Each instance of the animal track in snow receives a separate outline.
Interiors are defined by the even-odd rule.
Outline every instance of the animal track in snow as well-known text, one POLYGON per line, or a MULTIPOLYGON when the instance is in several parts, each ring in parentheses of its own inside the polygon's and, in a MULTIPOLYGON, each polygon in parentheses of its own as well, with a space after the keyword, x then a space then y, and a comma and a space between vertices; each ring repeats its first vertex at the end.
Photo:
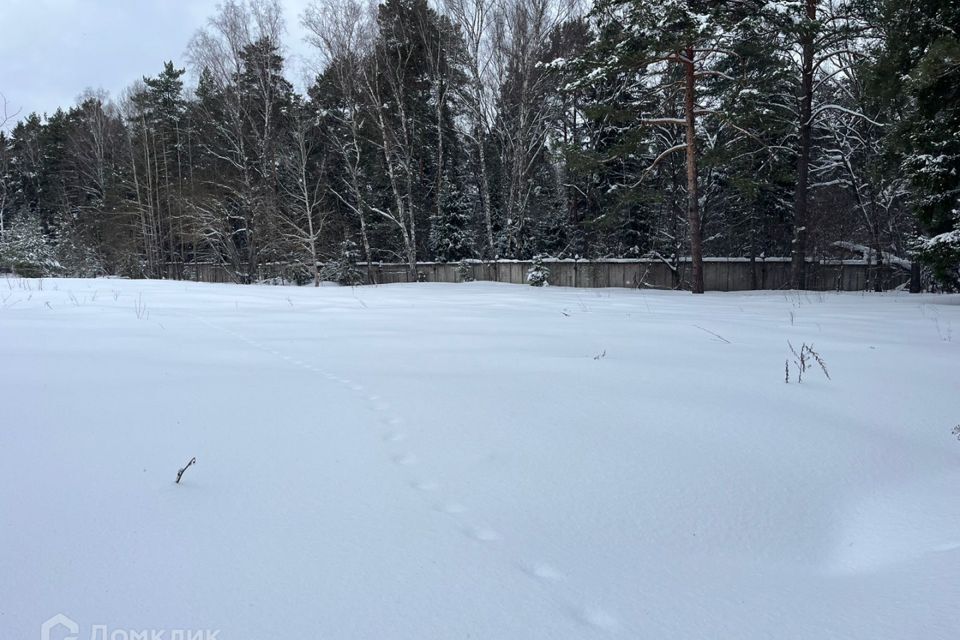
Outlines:
POLYGON ((552 581, 558 581, 564 579, 564 575, 554 567, 548 564, 542 563, 534 563, 526 564, 526 563, 521 566, 525 572, 534 577, 540 579, 552 581))
POLYGON ((471 527, 466 529, 465 533, 476 540, 484 542, 490 542, 502 540, 502 536, 496 531, 488 527, 471 527))
MULTIPOLYGON (((567 578, 561 571, 550 564, 523 561, 510 554, 500 559, 544 584, 560 607, 568 612, 579 622, 600 631, 611 633, 619 631, 621 625, 617 618, 602 608, 590 605, 583 605, 580 598, 569 599, 561 593, 572 585, 560 586, 567 578)), ((378 395, 366 391, 363 385, 320 368, 302 360, 285 354, 249 339, 239 333, 227 330, 232 335, 251 346, 323 377, 328 381, 338 383, 357 393, 361 394, 367 405, 379 418, 379 424, 388 429, 381 437, 385 445, 396 444, 406 441, 409 436, 397 428, 405 423, 404 419, 391 413, 389 405, 378 395)), ((469 512, 467 507, 456 501, 448 501, 439 495, 442 486, 435 481, 408 480, 410 489, 427 494, 434 494, 429 502, 434 511, 452 516, 452 520, 464 535, 477 542, 492 543, 503 541, 504 537, 497 531, 487 526, 469 526, 460 516, 469 512)), ((404 467, 412 467, 420 463, 413 451, 402 451, 390 458, 394 464, 404 467)), ((933 551, 944 552, 960 549, 959 542, 945 544, 935 547, 933 551)), ((219 328, 205 320, 199 319, 213 328, 219 328)), ((501 551, 506 552, 506 547, 500 546, 501 551)))
POLYGON ((608 631, 614 631, 619 627, 619 623, 616 618, 601 608, 593 607, 586 607, 576 612, 576 617, 584 623, 596 628, 608 631))
POLYGON ((393 460, 396 464, 403 466, 410 466, 416 464, 418 461, 416 457, 413 454, 408 453, 400 455, 394 457, 393 460))
POLYGON ((452 515, 462 514, 467 512, 467 508, 462 504, 454 502, 442 504, 436 507, 440 512, 452 515))

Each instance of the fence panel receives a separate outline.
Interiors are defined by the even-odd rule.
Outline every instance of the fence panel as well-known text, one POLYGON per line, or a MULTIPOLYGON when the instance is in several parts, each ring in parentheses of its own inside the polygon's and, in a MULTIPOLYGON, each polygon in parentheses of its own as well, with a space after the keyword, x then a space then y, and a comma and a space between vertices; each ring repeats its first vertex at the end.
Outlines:
MULTIPOLYGON (((550 270, 549 283, 555 286, 592 288, 613 287, 669 289, 689 286, 690 263, 688 258, 671 264, 659 259, 639 259, 635 260, 549 260, 544 263, 550 270)), ((790 258, 772 258, 752 260, 744 258, 707 258, 704 262, 705 289, 709 291, 739 291, 756 289, 786 289, 790 287, 790 258)), ((884 289, 896 288, 910 281, 907 270, 886 266, 882 271, 862 260, 840 260, 822 261, 808 260, 808 288, 814 290, 862 291, 880 278, 884 289)), ((166 264, 166 274, 169 279, 180 279, 214 283, 238 283, 243 280, 226 265, 206 263, 166 264)), ((531 261, 504 261, 492 262, 468 261, 474 280, 519 284, 525 284, 531 261)), ((407 264, 399 263, 374 263, 369 266, 370 279, 377 284, 407 283, 413 281, 407 264)), ((418 268, 421 277, 427 281, 452 283, 461 281, 458 263, 419 263, 418 268)), ((290 272, 288 265, 271 264, 260 267, 259 278, 279 277, 290 272)), ((367 264, 360 264, 361 270, 367 271, 367 264)))

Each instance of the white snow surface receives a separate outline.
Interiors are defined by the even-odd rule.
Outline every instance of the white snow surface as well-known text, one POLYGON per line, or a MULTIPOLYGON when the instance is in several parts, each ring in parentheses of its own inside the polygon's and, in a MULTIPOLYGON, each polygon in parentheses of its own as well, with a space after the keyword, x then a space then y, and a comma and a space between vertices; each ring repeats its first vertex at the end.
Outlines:
POLYGON ((487 283, 304 288, 109 280, 0 280, 0 639, 36 638, 42 622, 61 612, 78 623, 82 640, 99 624, 108 630, 219 630, 218 639, 635 639, 954 639, 960 629, 960 444, 949 432, 960 420, 960 296, 787 293, 716 294, 528 287, 487 283), (814 343, 833 378, 809 369, 802 384, 783 382, 788 344, 814 343), (176 486, 176 471, 195 455, 197 462, 176 486))

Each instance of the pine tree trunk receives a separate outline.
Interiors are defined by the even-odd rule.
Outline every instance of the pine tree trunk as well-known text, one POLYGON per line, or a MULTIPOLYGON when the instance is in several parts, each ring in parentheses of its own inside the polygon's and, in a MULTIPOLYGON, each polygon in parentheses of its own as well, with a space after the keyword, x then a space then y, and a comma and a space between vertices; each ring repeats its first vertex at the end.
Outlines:
POLYGON ((911 275, 909 292, 913 294, 922 292, 922 281, 921 268, 920 264, 914 256, 914 258, 911 263, 911 275))
POLYGON ((183 208, 184 204, 183 183, 184 185, 183 167, 182 144, 179 124, 177 124, 176 129, 177 177, 177 211, 178 251, 179 255, 178 260, 178 279, 185 279, 185 266, 186 262, 185 245, 184 212, 183 208))
POLYGON ((800 145, 798 158, 797 177, 794 205, 794 233, 792 243, 791 284, 794 289, 804 289, 806 285, 806 270, 808 203, 809 195, 809 170, 811 150, 814 50, 814 30, 811 22, 816 19, 817 0, 805 0, 806 19, 808 23, 803 29, 801 37, 802 57, 799 136, 800 145))
POLYGON ((688 47, 685 52, 687 60, 684 64, 685 70, 685 90, 684 101, 685 105, 686 135, 687 200, 688 198, 687 214, 690 238, 692 275, 691 290, 694 294, 704 294, 701 218, 699 208, 695 115, 695 51, 693 47, 688 47))
POLYGON ((164 178, 163 182, 164 188, 166 212, 168 241, 168 261, 173 264, 173 273, 164 275, 175 279, 180 279, 179 271, 180 267, 176 263, 176 252, 174 246, 174 234, 173 207, 171 201, 171 194, 168 146, 169 146, 165 135, 161 140, 161 144, 163 147, 162 157, 164 178))
MULTIPOLYGON (((874 211, 874 215, 869 225, 875 250, 877 254, 877 259, 876 274, 874 282, 874 291, 879 293, 883 291, 884 281, 884 272, 885 266, 879 226, 876 222, 876 214, 874 211)), ((870 208, 875 209, 875 207, 870 208)))

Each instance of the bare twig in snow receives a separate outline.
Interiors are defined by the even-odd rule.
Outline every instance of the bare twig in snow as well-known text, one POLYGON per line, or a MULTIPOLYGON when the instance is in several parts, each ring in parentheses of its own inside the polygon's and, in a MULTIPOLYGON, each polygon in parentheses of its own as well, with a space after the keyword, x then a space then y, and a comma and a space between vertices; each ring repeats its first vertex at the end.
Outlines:
POLYGON ((820 367, 827 379, 830 380, 831 378, 828 371, 825 363, 820 354, 813 349, 813 344, 806 346, 807 352, 817 363, 820 367))
POLYGON ((704 328, 698 325, 694 324, 695 327, 705 332, 714 336, 719 339, 728 344, 732 344, 731 342, 722 336, 714 332, 704 328))
MULTIPOLYGON (((816 362, 820 367, 826 378, 830 380, 831 378, 825 363, 821 355, 810 345, 803 343, 799 352, 795 349, 789 340, 788 345, 793 356, 798 375, 797 376, 798 383, 802 383, 802 379, 804 374, 811 365, 811 361, 816 362)), ((789 359, 785 362, 786 370, 786 382, 789 383, 789 359)))
POLYGON ((196 458, 192 457, 188 463, 182 468, 178 471, 176 480, 176 484, 179 484, 184 473, 188 468, 196 463, 196 458))
POLYGON ((137 319, 144 319, 148 316, 148 312, 145 304, 142 300, 142 294, 138 294, 137 298, 134 302, 134 308, 137 319))

